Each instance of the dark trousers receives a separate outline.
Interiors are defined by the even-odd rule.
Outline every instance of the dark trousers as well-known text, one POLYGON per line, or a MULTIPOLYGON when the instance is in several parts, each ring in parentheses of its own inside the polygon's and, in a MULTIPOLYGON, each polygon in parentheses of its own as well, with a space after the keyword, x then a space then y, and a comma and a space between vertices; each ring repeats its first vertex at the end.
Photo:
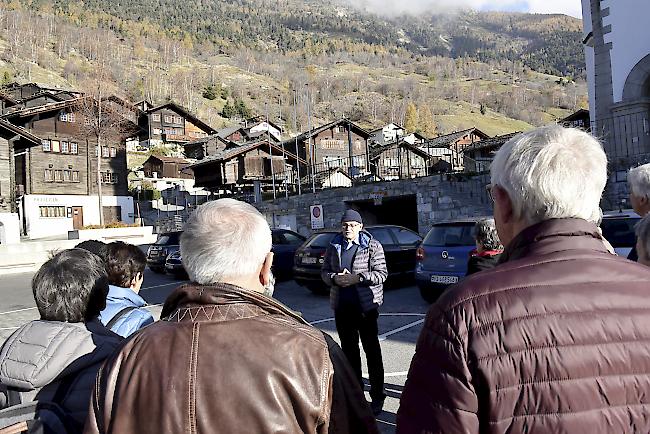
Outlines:
POLYGON ((338 334, 341 341, 341 346, 363 389, 363 384, 360 353, 360 349, 358 343, 360 338, 367 360, 371 390, 370 395, 372 400, 384 400, 384 373, 381 349, 378 338, 378 311, 375 309, 363 314, 358 307, 348 308, 343 307, 335 310, 335 321, 338 334))

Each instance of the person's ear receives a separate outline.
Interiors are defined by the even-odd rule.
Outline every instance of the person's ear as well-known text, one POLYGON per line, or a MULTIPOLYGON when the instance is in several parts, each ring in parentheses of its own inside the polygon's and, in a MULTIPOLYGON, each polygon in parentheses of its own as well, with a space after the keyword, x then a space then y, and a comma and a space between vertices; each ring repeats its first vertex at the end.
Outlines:
POLYGON ((134 277, 131 282, 131 287, 137 287, 137 285, 142 283, 144 278, 143 273, 139 272, 134 276, 134 277))
POLYGON ((269 252, 266 256, 261 268, 259 277, 260 283, 264 286, 270 285, 271 280, 271 269, 273 262, 274 252, 269 252))
POLYGON ((492 193, 494 198, 495 205, 499 207, 499 212, 503 223, 511 223, 515 220, 513 204, 506 190, 501 187, 497 185, 493 187, 492 193))

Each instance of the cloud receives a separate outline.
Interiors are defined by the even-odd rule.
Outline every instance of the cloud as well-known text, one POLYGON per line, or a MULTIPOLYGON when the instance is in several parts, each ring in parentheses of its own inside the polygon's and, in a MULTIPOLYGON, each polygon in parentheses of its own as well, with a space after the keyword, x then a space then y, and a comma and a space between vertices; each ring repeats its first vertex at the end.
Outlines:
POLYGON ((390 16, 405 14, 414 15, 452 12, 459 9, 468 8, 479 10, 514 11, 544 13, 562 13, 581 18, 581 0, 396 0, 346 0, 354 7, 381 15, 390 16))

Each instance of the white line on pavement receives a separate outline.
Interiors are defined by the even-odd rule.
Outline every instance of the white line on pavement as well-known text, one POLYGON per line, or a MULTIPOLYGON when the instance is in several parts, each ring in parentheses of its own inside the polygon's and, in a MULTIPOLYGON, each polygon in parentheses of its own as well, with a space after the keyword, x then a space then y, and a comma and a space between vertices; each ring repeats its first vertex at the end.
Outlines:
MULTIPOLYGON (((380 316, 412 316, 425 317, 426 315, 427 314, 417 313, 380 313, 380 316)), ((331 317, 330 318, 326 318, 318 320, 309 323, 313 325, 336 320, 334 319, 336 318, 331 317)))
POLYGON ((385 421, 378 419, 376 419, 377 421, 378 422, 386 424, 392 426, 396 427, 396 424, 391 422, 385 421))
POLYGON ((14 330, 19 328, 21 326, 16 326, 18 327, 12 327, 0 328, 0 332, 2 330, 14 330))
POLYGON ((400 332, 416 326, 423 323, 426 320, 422 319, 417 321, 416 321, 406 325, 393 330, 380 335, 379 336, 379 341, 384 341, 387 337, 400 332))
POLYGON ((1 311, 0 315, 14 313, 31 310, 36 309, 38 308, 34 307, 31 307, 29 308, 24 308, 10 311, 2 312, 1 311))
MULTIPOLYGON (((13 310, 10 311, 0 312, 0 315, 15 313, 32 310, 37 309, 37 307, 28 307, 30 308, 25 308, 13 310)), ((168 286, 175 285, 179 285, 179 282, 170 282, 172 283, 168 283, 159 285, 144 287, 141 289, 150 289, 168 286)), ((153 305, 147 306, 148 307, 160 306, 162 304, 157 304, 153 305)))
MULTIPOLYGON (((385 372, 384 377, 390 378, 393 377, 399 377, 406 376, 408 375, 408 371, 400 371, 402 372, 386 373, 385 372)), ((363 378, 368 379, 369 377, 368 373, 367 372, 363 372, 362 375, 363 378)))

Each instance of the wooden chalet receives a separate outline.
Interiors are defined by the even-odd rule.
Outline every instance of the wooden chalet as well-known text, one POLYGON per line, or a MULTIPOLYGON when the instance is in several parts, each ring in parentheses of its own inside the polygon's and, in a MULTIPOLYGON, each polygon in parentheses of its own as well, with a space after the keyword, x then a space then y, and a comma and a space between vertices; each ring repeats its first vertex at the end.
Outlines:
MULTIPOLYGON (((38 146, 30 146, 15 156, 16 190, 25 195, 97 195, 97 167, 98 153, 101 162, 102 196, 128 196, 127 168, 125 138, 137 133, 137 126, 125 120, 125 128, 118 131, 106 131, 101 149, 97 145, 96 138, 86 126, 88 121, 81 106, 95 101, 89 97, 49 103, 36 107, 27 108, 5 114, 2 119, 8 123, 38 138, 38 146)), ((104 210, 105 221, 120 220, 119 211, 112 207, 104 210)))
POLYGON ((33 83, 24 84, 12 83, 0 89, 0 110, 2 114, 27 108, 40 106, 45 104, 75 99, 83 96, 83 93, 70 90, 65 90, 43 86, 33 83))
POLYGON ((305 161, 297 157, 277 143, 266 140, 262 140, 242 145, 232 144, 225 149, 196 162, 187 168, 193 170, 195 181, 195 187, 201 187, 214 191, 221 189, 233 189, 237 187, 252 187, 255 182, 259 182, 264 186, 268 187, 272 184, 274 175, 276 183, 291 183, 295 181, 293 173, 298 164, 305 168, 305 161))
POLYGON ((585 109, 581 109, 557 122, 564 126, 569 127, 578 128, 583 130, 587 132, 591 132, 591 121, 590 114, 589 110, 585 109))
POLYGON ((183 107, 173 102, 169 102, 165 104, 153 107, 146 101, 135 103, 135 107, 139 109, 141 113, 139 117, 138 124, 141 129, 139 141, 147 146, 151 146, 159 144, 177 144, 181 145, 193 141, 197 139, 206 137, 217 132, 214 129, 183 107))
POLYGON ((445 147, 451 150, 452 156, 451 160, 452 170, 463 170, 463 150, 468 147, 474 144, 490 137, 490 136, 475 127, 467 129, 443 135, 430 139, 425 140, 419 144, 419 147, 424 149, 440 147, 445 147))
POLYGON ((206 157, 215 155, 225 150, 225 149, 236 145, 236 143, 220 137, 217 133, 209 136, 189 142, 184 145, 184 154, 186 158, 201 160, 206 157))
POLYGON ((161 156, 151 155, 143 164, 143 171, 146 178, 160 178, 193 179, 192 174, 182 170, 186 168, 192 163, 190 161, 180 158, 161 156))
POLYGON ((370 136, 369 139, 371 146, 383 146, 395 142, 398 138, 406 135, 406 128, 394 123, 390 123, 382 127, 369 132, 370 136))
MULTIPOLYGON (((341 119, 321 126, 282 142, 287 150, 294 152, 297 147, 300 159, 315 167, 315 172, 338 165, 343 166, 345 161, 349 161, 352 156, 352 163, 358 174, 369 174, 369 139, 370 135, 367 131, 348 119, 341 119)), ((301 172, 305 173, 305 168, 301 167, 301 172)))
POLYGON ((494 154, 499 150, 502 145, 520 133, 518 132, 497 136, 483 140, 465 148, 463 152, 464 156, 464 170, 468 172, 481 172, 489 170, 489 167, 494 157, 494 154))
POLYGON ((421 177, 428 175, 428 169, 432 157, 422 149, 407 142, 401 140, 395 143, 379 148, 371 157, 371 171, 380 178, 386 180, 390 180, 421 177))

